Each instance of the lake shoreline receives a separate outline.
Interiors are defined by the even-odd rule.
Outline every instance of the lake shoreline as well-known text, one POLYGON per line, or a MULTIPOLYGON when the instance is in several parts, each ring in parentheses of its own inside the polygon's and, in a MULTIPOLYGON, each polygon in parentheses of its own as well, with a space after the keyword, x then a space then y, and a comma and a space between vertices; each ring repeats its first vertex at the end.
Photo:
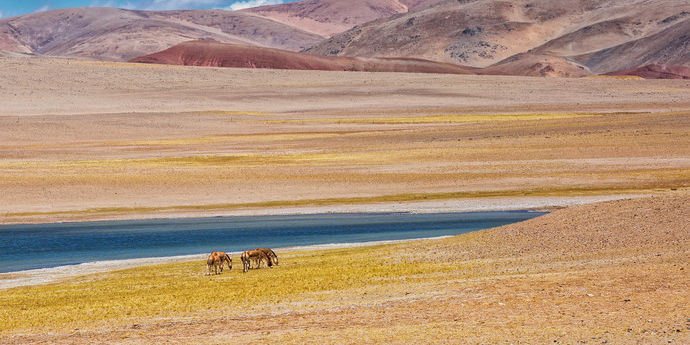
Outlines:
MULTIPOLYGON (((347 213, 384 213, 388 212, 429 213, 500 211, 541 211, 597 202, 641 197, 643 195, 610 195, 606 196, 562 197, 489 198, 466 200, 453 200, 424 202, 366 205, 341 205, 334 207, 311 207, 253 210, 247 210, 223 216, 305 215, 312 214, 347 213)), ((58 282, 81 276, 143 266, 198 260, 205 259, 206 254, 191 254, 178 256, 143 258, 89 262, 45 268, 0 273, 0 291, 17 287, 45 284, 58 282)), ((374 241, 355 243, 342 243, 320 244, 296 247, 275 248, 279 252, 302 251, 304 250, 315 251, 328 249, 389 244, 443 237, 437 237, 410 239, 374 241)), ((238 256, 240 252, 232 252, 231 256, 238 256)), ((134 217, 127 220, 140 220, 134 217)))
MULTIPOLYGON (((104 273, 137 267, 205 260, 208 254, 197 254, 163 257, 139 258, 131 259, 98 261, 52 267, 0 273, 0 291, 14 288, 62 282, 68 280, 91 274, 104 273)), ((363 247, 411 242, 446 238, 452 236, 441 236, 437 237, 374 241, 354 243, 342 243, 320 244, 304 246, 279 248, 273 248, 276 253, 280 254, 285 253, 307 251, 317 251, 333 249, 363 247)), ((228 252, 229 257, 238 257, 242 252, 228 252)), ((241 262, 233 262, 233 269, 241 269, 241 262)))

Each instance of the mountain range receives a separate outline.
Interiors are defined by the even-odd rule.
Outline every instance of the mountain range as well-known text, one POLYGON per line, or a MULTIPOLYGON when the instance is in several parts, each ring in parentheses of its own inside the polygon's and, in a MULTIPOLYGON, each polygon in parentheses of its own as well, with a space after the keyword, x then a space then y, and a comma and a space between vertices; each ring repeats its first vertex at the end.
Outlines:
MULTIPOLYGON (((486 74, 573 77, 653 68, 648 66, 690 66, 690 0, 351 0, 307 0, 236 11, 212 10, 166 11, 137 11, 109 8, 79 8, 55 10, 8 18, 0 18, 0 49, 7 54, 28 54, 111 61, 127 61, 166 50, 183 42, 200 40, 231 44, 230 48, 213 45, 216 55, 253 52, 253 56, 277 56, 280 52, 258 53, 262 47, 285 51, 281 59, 305 59, 298 52, 321 56, 344 57, 361 61, 425 61, 458 65, 457 70, 486 74), (238 49, 238 45, 257 47, 252 49, 238 49)), ((185 44, 177 48, 177 54, 184 49, 204 49, 208 55, 209 45, 185 44)), ((686 69, 672 67, 683 77, 686 69)), ((287 61, 285 66, 275 66, 270 68, 290 68, 287 61)), ((189 50, 188 56, 198 54, 189 50)), ((239 59, 228 56, 227 61, 239 59)), ((665 73, 651 74, 664 77, 665 73)))

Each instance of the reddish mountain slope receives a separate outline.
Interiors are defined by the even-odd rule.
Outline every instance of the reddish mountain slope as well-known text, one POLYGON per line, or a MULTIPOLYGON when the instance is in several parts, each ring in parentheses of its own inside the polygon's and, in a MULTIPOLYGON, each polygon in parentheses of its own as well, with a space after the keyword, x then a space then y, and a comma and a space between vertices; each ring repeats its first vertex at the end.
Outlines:
POLYGON ((391 72, 446 73, 459 74, 472 74, 472 69, 450 64, 414 59, 361 59, 338 57, 327 57, 268 48, 201 41, 193 41, 180 44, 161 52, 133 59, 131 62, 195 66, 286 69, 309 70, 352 71, 391 72))
POLYGON ((301 28, 320 35, 326 38, 349 29, 355 26, 369 21, 415 10, 443 0, 350 0, 346 1, 340 0, 306 0, 275 5, 265 6, 238 11, 271 19, 284 24, 301 28))

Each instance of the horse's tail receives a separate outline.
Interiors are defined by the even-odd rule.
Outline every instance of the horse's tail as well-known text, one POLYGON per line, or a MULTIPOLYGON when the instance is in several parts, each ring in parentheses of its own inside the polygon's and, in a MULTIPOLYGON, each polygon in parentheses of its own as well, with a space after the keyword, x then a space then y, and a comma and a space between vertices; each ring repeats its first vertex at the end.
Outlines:
POLYGON ((247 251, 246 251, 241 254, 240 258, 243 265, 243 272, 245 272, 245 274, 248 270, 248 262, 249 260, 247 251))
POLYGON ((213 255, 209 255, 207 259, 207 263, 208 275, 211 275, 212 268, 214 265, 214 259, 213 255))

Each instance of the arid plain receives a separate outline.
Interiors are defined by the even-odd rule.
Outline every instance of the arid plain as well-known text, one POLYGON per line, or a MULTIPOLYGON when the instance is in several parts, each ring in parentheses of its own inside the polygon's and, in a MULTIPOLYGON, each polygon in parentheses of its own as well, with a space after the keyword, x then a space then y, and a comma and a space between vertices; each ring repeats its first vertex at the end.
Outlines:
POLYGON ((313 339, 329 343, 650 343, 690 341, 690 300, 688 275, 690 155, 690 81, 600 77, 572 79, 420 74, 261 70, 161 66, 0 57, 0 223, 52 222, 135 218, 210 216, 246 214, 396 210, 411 211, 546 208, 559 210, 531 221, 453 238, 376 247, 285 254, 282 267, 243 274, 234 269, 217 277, 203 277, 204 263, 193 262, 70 278, 60 283, 0 291, 0 343, 152 343, 235 343, 256 340, 302 343, 313 339), (272 285, 275 291, 253 295, 259 285, 282 280, 295 289, 272 285), (604 199, 622 199, 580 206, 570 206, 604 199), (375 262, 381 251, 393 259, 375 262))

